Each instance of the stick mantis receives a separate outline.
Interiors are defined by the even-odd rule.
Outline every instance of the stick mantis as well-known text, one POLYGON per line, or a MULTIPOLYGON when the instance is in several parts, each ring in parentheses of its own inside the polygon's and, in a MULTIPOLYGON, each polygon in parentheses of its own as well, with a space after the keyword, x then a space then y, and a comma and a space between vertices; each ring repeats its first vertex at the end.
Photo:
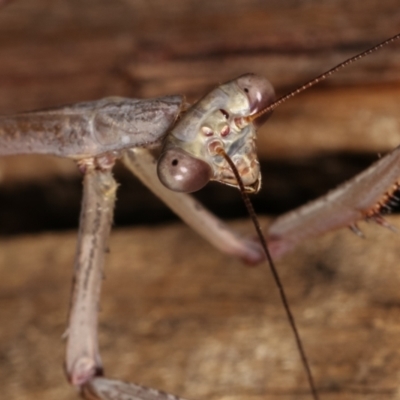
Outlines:
MULTIPOLYGON (((178 214, 219 249, 254 264, 265 258, 257 242, 238 237, 186 195, 173 193, 160 184, 158 177, 170 189, 185 192, 199 190, 210 178, 236 187, 235 178, 216 150, 220 146, 224 147, 235 163, 248 191, 256 192, 260 184, 260 176, 255 151, 255 127, 249 116, 258 116, 262 110, 268 111, 274 95, 271 85, 263 78, 248 74, 217 88, 183 115, 164 142, 164 146, 157 170, 151 150, 159 144, 184 107, 181 96, 169 96, 161 99, 139 100, 112 98, 45 111, 1 118, 0 154, 32 153, 51 154, 74 159, 84 175, 84 196, 75 269, 76 274, 68 335, 66 369, 71 383, 79 387, 87 398, 170 398, 167 394, 99 377, 102 367, 97 342, 97 312, 104 255, 111 223, 116 187, 111 171, 116 158, 123 157, 124 163, 178 214), (196 175, 184 175, 192 168, 196 171, 196 175), (187 131, 193 135, 187 140, 187 131)), ((277 257, 288 251, 305 237, 317 235, 334 228, 350 226, 357 231, 356 221, 365 217, 384 224, 379 212, 397 187, 399 150, 396 149, 361 175, 317 202, 280 218, 271 227, 268 234, 273 255, 277 257), (331 206, 333 218, 327 218, 331 213, 321 206, 331 206), (320 225, 321 218, 328 222, 320 225)))

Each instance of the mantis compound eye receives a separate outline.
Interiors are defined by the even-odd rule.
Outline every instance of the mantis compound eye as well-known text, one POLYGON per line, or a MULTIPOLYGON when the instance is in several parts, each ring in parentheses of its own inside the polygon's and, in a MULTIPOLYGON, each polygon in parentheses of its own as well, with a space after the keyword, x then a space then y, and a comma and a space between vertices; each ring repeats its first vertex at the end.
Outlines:
MULTIPOLYGON (((250 113, 253 114, 263 109, 275 101, 275 92, 271 83, 264 77, 249 73, 241 76, 237 80, 237 84, 246 94, 248 98, 250 105, 250 113)), ((258 126, 262 125, 271 114, 272 113, 268 113, 260 118, 255 120, 254 123, 258 126)))
POLYGON ((167 150, 160 156, 157 167, 157 174, 162 184, 171 190, 175 191, 188 193, 198 191, 207 184, 212 176, 212 171, 210 166, 204 161, 190 155, 182 149, 177 148, 167 150))

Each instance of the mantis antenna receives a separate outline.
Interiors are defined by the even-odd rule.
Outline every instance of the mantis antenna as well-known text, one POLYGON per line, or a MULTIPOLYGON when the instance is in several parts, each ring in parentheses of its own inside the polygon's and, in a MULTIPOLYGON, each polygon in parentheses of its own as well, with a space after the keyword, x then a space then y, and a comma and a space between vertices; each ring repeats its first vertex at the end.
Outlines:
POLYGON ((311 87, 319 83, 340 70, 361 59, 372 53, 393 42, 400 39, 400 33, 384 41, 348 59, 304 84, 291 92, 279 98, 263 109, 249 116, 237 118, 235 121, 237 126, 242 127, 252 122, 263 115, 272 111, 284 102, 311 87))
POLYGON ((292 330, 295 337, 296 345, 298 349, 307 377, 311 391, 314 400, 319 400, 318 392, 317 392, 311 370, 301 338, 297 328, 295 320, 290 308, 284 289, 283 285, 268 248, 267 244, 257 217, 240 175, 234 163, 225 151, 221 147, 216 151, 226 160, 235 176, 243 200, 254 226, 266 256, 272 274, 279 291, 281 299, 283 305, 292 330))
MULTIPOLYGON (((252 204, 247 193, 239 172, 231 159, 223 149, 220 148, 216 150, 226 161, 229 165, 236 179, 241 195, 256 231, 266 256, 272 274, 279 291, 281 299, 283 305, 295 338, 296 343, 307 377, 313 399, 318 400, 319 398, 314 381, 310 366, 292 313, 280 278, 270 253, 264 236, 252 204)), ((251 123, 258 118, 272 111, 284 102, 300 93, 324 80, 338 71, 342 69, 400 38, 400 33, 392 37, 359 54, 348 59, 297 88, 291 92, 281 97, 264 108, 251 115, 234 119, 236 124, 240 128, 251 123)))

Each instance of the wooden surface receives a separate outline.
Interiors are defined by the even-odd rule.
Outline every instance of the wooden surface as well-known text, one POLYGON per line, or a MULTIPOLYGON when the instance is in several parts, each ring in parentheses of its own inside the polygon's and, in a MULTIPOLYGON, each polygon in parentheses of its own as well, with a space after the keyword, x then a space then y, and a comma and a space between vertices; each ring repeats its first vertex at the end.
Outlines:
MULTIPOLYGON (((266 265, 251 269, 217 252, 183 225, 173 225, 164 227, 115 230, 112 236, 101 309, 100 342, 107 375, 152 386, 193 399, 310 399, 307 386, 291 332, 266 265)), ((384 400, 397 399, 400 353, 399 286, 400 282, 398 234, 362 224, 367 240, 360 239, 349 231, 342 231, 305 245, 278 265, 323 399, 384 400)), ((61 366, 63 360, 63 345, 61 337, 64 331, 76 237, 74 233, 31 236, 1 240, 0 355, 0 377, 3 399, 70 400, 78 398, 65 382, 61 366)), ((235 224, 245 231, 249 231, 249 224, 235 224)), ((400 227, 400 217, 390 221, 400 227)))
MULTIPOLYGON (((15 0, 0 9, 0 113, 9 113, 116 95, 142 98, 182 92, 191 102, 217 83, 251 70, 268 77, 280 94, 352 55, 400 31, 400 11, 397 0, 308 2, 255 0, 200 2, 192 0, 81 1, 15 0)), ((152 386, 193 399, 310 399, 288 325, 266 268, 249 269, 217 252, 180 224, 114 230, 101 312, 101 348, 108 375, 152 386)), ((278 263, 323 399, 398 399, 399 395, 399 237, 378 227, 362 225, 368 239, 362 240, 344 230, 308 244, 278 263)), ((0 397, 12 400, 73 400, 78 397, 66 383, 62 373, 63 345, 61 338, 65 325, 76 235, 75 231, 0 238, 0 397)), ((300 160, 340 152, 366 152, 376 154, 399 144, 400 46, 395 44, 342 72, 327 83, 281 107, 260 133, 259 145, 262 158, 285 160, 295 158, 300 160)), ((0 160, 1 190, 61 175, 77 174, 74 164, 60 160, 24 156, 0 160)), ((30 205, 31 196, 24 196, 21 212, 30 205)), ((59 189, 53 201, 70 196, 59 189)), ((276 182, 272 190, 289 190, 276 182)), ((247 222, 237 225, 251 233, 247 222)), ((317 171, 310 171, 306 180, 312 180, 317 171)), ((391 221, 400 228, 399 217, 391 221)), ((327 166, 334 173, 336 164, 327 166)), ((3 212, 9 205, 0 203, 3 212)))

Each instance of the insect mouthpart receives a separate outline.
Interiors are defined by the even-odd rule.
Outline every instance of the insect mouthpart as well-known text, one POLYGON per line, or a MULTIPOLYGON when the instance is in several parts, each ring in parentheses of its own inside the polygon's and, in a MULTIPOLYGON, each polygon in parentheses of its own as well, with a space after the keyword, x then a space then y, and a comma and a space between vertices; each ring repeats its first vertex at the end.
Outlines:
POLYGON ((204 161, 192 156, 180 148, 176 148, 172 149, 169 149, 162 153, 157 164, 157 174, 162 184, 172 191, 189 193, 197 191, 204 187, 210 180, 213 174, 210 166, 204 161))

